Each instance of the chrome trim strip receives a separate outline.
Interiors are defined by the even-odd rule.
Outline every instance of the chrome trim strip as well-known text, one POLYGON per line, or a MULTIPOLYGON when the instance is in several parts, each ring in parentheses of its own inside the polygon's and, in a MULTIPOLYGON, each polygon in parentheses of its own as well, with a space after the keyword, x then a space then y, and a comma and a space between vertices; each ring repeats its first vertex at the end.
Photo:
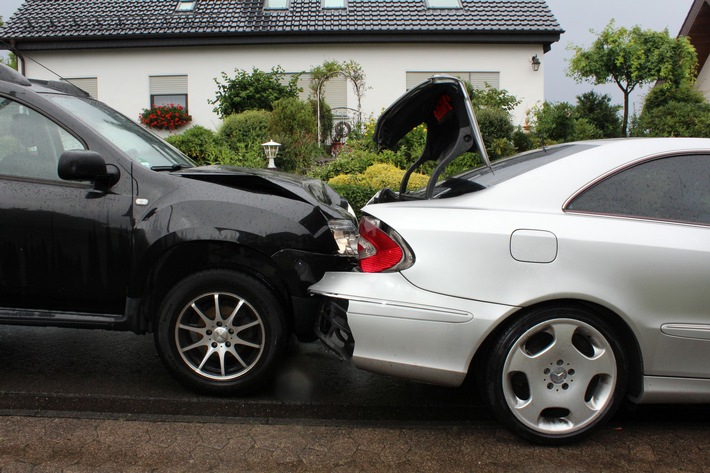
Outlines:
POLYGON ((710 340, 710 325, 698 324, 664 324, 661 326, 661 330, 665 335, 702 340, 710 340))

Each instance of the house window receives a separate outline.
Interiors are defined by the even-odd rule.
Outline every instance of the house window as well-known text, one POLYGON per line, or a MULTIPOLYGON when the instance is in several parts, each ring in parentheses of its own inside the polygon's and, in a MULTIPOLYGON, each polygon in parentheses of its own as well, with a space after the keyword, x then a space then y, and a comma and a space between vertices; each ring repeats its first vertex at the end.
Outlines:
POLYGON ((70 83, 75 86, 88 93, 93 99, 98 99, 98 79, 95 77, 90 77, 86 78, 64 78, 63 80, 70 83))
POLYGON ((500 72, 443 72, 439 71, 423 72, 408 72, 406 74, 406 91, 410 89, 434 75, 441 74, 451 75, 471 84, 474 89, 484 89, 488 86, 495 88, 500 88, 500 72))
POLYGON ((179 0, 176 9, 177 12, 189 12, 194 10, 197 3, 197 0, 179 0))
POLYGON ((160 76, 149 76, 150 88, 150 98, 151 106, 157 106, 173 104, 183 106, 187 111, 188 105, 188 82, 187 75, 164 75, 160 76))
POLYGON ((462 5, 459 0, 424 0, 427 8, 432 9, 461 9, 462 5))
POLYGON ((265 0, 264 9, 271 10, 285 10, 289 8, 289 0, 265 0))
POLYGON ((322 8, 325 9, 344 9, 347 7, 346 2, 346 0, 322 0, 322 8))

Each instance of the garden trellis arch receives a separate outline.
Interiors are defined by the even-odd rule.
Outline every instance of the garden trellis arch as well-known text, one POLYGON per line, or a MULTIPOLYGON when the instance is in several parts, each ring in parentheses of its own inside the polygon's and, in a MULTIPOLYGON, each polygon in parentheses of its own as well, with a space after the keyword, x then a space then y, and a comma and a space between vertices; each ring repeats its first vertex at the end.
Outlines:
POLYGON ((360 67, 352 62, 344 65, 339 65, 339 69, 330 71, 318 76, 316 72, 312 72, 313 80, 315 86, 317 109, 317 120, 318 140, 319 146, 322 140, 321 131, 321 102, 323 86, 328 80, 338 76, 343 76, 352 84, 357 100, 357 121, 356 125, 359 129, 362 119, 361 103, 365 88, 364 75, 360 67))

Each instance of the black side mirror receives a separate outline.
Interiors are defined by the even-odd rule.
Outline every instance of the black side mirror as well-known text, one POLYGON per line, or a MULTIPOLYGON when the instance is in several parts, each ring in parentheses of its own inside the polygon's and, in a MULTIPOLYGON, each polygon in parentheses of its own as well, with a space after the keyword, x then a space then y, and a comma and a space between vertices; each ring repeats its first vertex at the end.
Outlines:
POLYGON ((120 174, 117 168, 111 165, 107 166, 106 162, 99 153, 87 150, 73 150, 62 153, 59 159, 58 170, 58 175, 62 180, 81 181, 90 181, 95 183, 95 185, 108 188, 116 184, 119 180, 120 174))

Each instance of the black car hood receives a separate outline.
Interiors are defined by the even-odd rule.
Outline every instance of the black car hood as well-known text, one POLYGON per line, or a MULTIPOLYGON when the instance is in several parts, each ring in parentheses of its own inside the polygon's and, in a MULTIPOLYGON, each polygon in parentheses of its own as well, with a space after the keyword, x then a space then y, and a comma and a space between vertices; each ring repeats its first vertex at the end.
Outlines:
POLYGON ((348 211, 349 206, 347 201, 321 180, 271 170, 218 165, 211 165, 184 169, 170 173, 174 175, 258 193, 277 195, 288 198, 297 199, 313 205, 335 206, 348 211))

